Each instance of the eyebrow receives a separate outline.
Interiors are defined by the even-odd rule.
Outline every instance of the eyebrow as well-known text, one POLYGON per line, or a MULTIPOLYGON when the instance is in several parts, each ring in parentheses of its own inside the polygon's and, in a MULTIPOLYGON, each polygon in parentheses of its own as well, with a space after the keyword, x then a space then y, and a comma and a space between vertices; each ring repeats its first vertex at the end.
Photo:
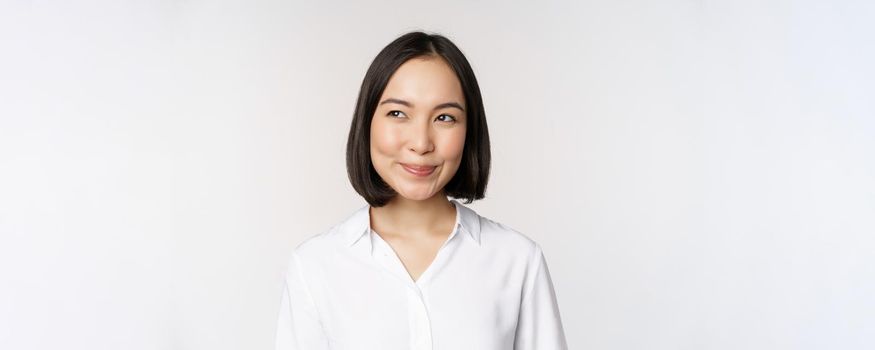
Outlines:
MULTIPOLYGON (((465 112, 464 108, 460 104, 456 102, 447 102, 436 105, 433 110, 437 110, 445 108, 456 108, 464 112, 465 112)), ((391 103, 400 104, 411 108, 413 107, 412 103, 404 100, 393 98, 388 98, 379 103, 382 105, 387 103, 391 103)))

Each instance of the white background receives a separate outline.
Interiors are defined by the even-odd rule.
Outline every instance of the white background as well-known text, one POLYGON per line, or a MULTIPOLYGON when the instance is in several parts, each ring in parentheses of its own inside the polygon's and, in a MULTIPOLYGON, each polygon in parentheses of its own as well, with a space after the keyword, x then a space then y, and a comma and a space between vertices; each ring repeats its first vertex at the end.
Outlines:
POLYGON ((875 349, 875 101, 875 7, 871 1, 583 1, 518 5, 501 1, 321 3, 280 1, 3 1, 0 12, 0 349, 271 349, 286 257, 298 242, 333 225, 364 203, 347 182, 344 157, 346 137, 361 79, 376 53, 397 36, 415 28, 441 33, 455 41, 472 63, 484 96, 494 159, 486 200, 470 205, 481 214, 525 233, 543 246, 554 281, 570 346, 577 349, 875 349))

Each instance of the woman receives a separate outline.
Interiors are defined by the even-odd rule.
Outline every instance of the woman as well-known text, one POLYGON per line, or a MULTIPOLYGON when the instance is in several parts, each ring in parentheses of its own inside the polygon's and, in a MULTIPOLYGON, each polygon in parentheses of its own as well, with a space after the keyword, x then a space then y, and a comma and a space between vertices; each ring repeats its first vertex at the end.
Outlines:
POLYGON ((354 188, 368 203, 337 225, 298 244, 289 261, 276 334, 276 350, 362 349, 504 350, 515 349, 538 350, 568 349, 551 279, 540 245, 521 233, 478 214, 456 199, 464 199, 466 204, 484 197, 490 166, 489 136, 480 91, 471 67, 459 49, 444 36, 412 32, 395 39, 376 56, 363 81, 348 138, 347 161, 348 175, 354 188))

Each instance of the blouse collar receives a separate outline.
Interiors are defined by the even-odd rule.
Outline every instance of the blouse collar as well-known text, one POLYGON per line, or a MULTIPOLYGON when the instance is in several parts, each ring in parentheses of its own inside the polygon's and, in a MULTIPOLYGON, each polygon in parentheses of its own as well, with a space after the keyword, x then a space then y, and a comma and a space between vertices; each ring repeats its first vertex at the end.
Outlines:
MULTIPOLYGON (((363 236, 370 231, 370 215, 369 211, 370 205, 367 204, 358 209, 343 222, 340 224, 341 236, 348 245, 353 245, 363 236)), ((454 233, 458 227, 461 231, 466 231, 468 237, 473 240, 476 244, 480 245, 480 224, 479 215, 475 211, 460 203, 455 199, 450 199, 456 209, 456 222, 454 226, 454 233)))

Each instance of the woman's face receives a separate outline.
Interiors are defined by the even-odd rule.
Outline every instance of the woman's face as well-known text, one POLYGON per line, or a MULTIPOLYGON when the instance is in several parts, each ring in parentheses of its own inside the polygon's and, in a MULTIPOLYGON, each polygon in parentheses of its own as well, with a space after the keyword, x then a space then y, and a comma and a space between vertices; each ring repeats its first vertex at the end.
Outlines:
POLYGON ((424 200, 442 192, 443 188, 455 174, 461 162, 466 134, 466 118, 464 97, 460 82, 451 68, 441 58, 430 57, 411 59, 402 64, 391 77, 380 99, 371 123, 370 136, 370 149, 372 163, 380 177, 400 195, 410 200, 424 200))

